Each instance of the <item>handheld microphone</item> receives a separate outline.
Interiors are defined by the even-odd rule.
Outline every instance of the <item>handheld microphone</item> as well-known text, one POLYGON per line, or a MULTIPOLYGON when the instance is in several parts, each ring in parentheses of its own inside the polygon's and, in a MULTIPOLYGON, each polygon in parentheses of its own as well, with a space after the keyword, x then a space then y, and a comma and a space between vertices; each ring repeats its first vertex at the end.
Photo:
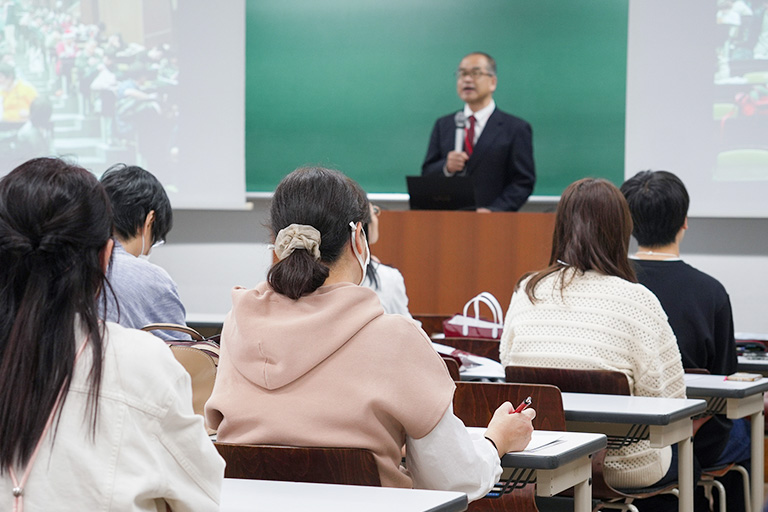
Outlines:
POLYGON ((455 122, 456 129, 455 134, 455 151, 459 152, 463 151, 464 131, 466 117, 462 110, 456 113, 454 118, 455 122))

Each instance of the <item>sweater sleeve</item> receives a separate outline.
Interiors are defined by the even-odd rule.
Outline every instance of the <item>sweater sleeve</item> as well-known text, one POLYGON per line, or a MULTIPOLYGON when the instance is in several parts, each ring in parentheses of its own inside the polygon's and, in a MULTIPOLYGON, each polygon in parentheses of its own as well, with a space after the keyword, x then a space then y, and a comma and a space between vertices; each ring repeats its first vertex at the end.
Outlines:
POLYGON ((511 299, 509 308, 506 312, 504 325, 501 337, 500 339, 499 350, 500 361, 503 366, 507 366, 511 364, 512 352, 512 346, 514 338, 514 328, 512 320, 513 315, 510 314, 517 298, 518 291, 515 291, 511 299))
POLYGON ((716 374, 729 375, 737 371, 738 364, 734 332, 734 328, 731 304, 728 295, 724 293, 725 297, 724 300, 715 314, 714 323, 714 337, 715 357, 713 371, 716 374))
POLYGON ((637 365, 634 372, 635 378, 633 394, 640 396, 649 396, 679 398, 685 398, 684 372, 680 353, 675 336, 667 320, 666 315, 656 297, 649 291, 643 288, 648 296, 646 300, 647 314, 645 332, 646 336, 637 338, 640 342, 649 345, 636 347, 637 365))

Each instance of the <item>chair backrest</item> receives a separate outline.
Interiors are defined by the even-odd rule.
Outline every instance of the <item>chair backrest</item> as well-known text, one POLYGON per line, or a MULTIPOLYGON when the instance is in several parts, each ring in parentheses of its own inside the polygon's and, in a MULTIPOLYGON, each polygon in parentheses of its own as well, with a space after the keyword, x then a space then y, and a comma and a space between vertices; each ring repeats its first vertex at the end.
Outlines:
POLYGON ((412 316, 414 320, 421 322, 421 327, 430 337, 434 334, 443 333, 443 322, 451 317, 453 315, 427 314, 413 314, 412 316))
POLYGON ((534 428, 544 430, 565 431, 565 419, 561 394, 559 388, 549 385, 496 383, 476 382, 457 382, 453 402, 454 414, 462 420, 467 426, 480 427, 487 426, 495 410, 505 401, 511 402, 515 407, 530 395, 532 402, 531 407, 536 410, 536 417, 533 422, 534 428))
POLYGON ((440 354, 446 365, 448 370, 451 377, 454 381, 460 381, 460 365, 456 358, 452 356, 440 354))
POLYGON ((500 355, 499 353, 500 341, 491 339, 463 337, 447 337, 440 339, 433 340, 439 343, 453 347, 460 350, 491 359, 500 363, 500 355))
POLYGON ((591 370, 517 366, 507 366, 505 369, 506 381, 512 383, 526 383, 549 384, 556 386, 563 392, 592 393, 622 395, 631 395, 629 381, 624 373, 618 371, 602 370, 591 370))
POLYGON ((270 480, 357 485, 380 486, 381 482, 373 453, 368 450, 359 448, 295 447, 296 446, 229 444, 215 442, 215 446, 226 462, 225 477, 232 478, 270 480))
POLYGON ((174 356, 188 372, 191 378, 193 401, 193 409, 196 414, 204 415, 204 408, 205 404, 210 397, 214 386, 217 370, 216 362, 210 355, 196 348, 188 346, 174 345, 169 345, 174 356))

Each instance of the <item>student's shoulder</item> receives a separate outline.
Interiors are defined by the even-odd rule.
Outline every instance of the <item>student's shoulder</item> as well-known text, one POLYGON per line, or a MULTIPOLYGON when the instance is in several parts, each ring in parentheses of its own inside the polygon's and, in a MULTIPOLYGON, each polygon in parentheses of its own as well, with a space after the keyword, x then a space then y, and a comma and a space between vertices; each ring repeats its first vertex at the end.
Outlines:
POLYGON ((681 262, 686 275, 686 279, 688 280, 693 284, 703 287, 720 291, 725 294, 727 292, 721 282, 714 277, 685 262, 681 262))
POLYGON ((431 341, 417 321, 403 315, 397 314, 390 314, 384 313, 374 318, 366 327, 366 335, 380 338, 382 342, 394 344, 399 344, 405 347, 411 346, 414 344, 431 344, 431 341))
POLYGON ((167 344, 161 339, 147 332, 129 328, 107 321, 105 332, 105 358, 107 365, 113 369, 114 373, 111 377, 129 399, 138 397, 138 402, 133 404, 141 408, 140 401, 145 399, 148 405, 162 400, 162 396, 174 388, 176 381, 187 373, 176 360, 167 344))
POLYGON ((640 307, 648 308, 657 314, 663 310, 655 294, 642 284, 637 282, 632 282, 617 276, 611 276, 605 275, 592 271, 585 272, 585 282, 606 294, 616 297, 619 301, 630 304, 634 304, 640 307))

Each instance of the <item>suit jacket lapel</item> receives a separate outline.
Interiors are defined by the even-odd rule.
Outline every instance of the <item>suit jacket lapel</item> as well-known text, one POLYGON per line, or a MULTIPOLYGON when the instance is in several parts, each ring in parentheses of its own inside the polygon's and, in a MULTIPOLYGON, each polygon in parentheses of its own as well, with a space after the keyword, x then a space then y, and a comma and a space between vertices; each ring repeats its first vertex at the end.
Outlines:
POLYGON ((501 128, 505 121, 496 108, 489 118, 477 142, 474 147, 472 156, 468 159, 466 172, 471 175, 479 166, 483 159, 487 154, 487 148, 492 147, 497 136, 502 132, 501 128))

